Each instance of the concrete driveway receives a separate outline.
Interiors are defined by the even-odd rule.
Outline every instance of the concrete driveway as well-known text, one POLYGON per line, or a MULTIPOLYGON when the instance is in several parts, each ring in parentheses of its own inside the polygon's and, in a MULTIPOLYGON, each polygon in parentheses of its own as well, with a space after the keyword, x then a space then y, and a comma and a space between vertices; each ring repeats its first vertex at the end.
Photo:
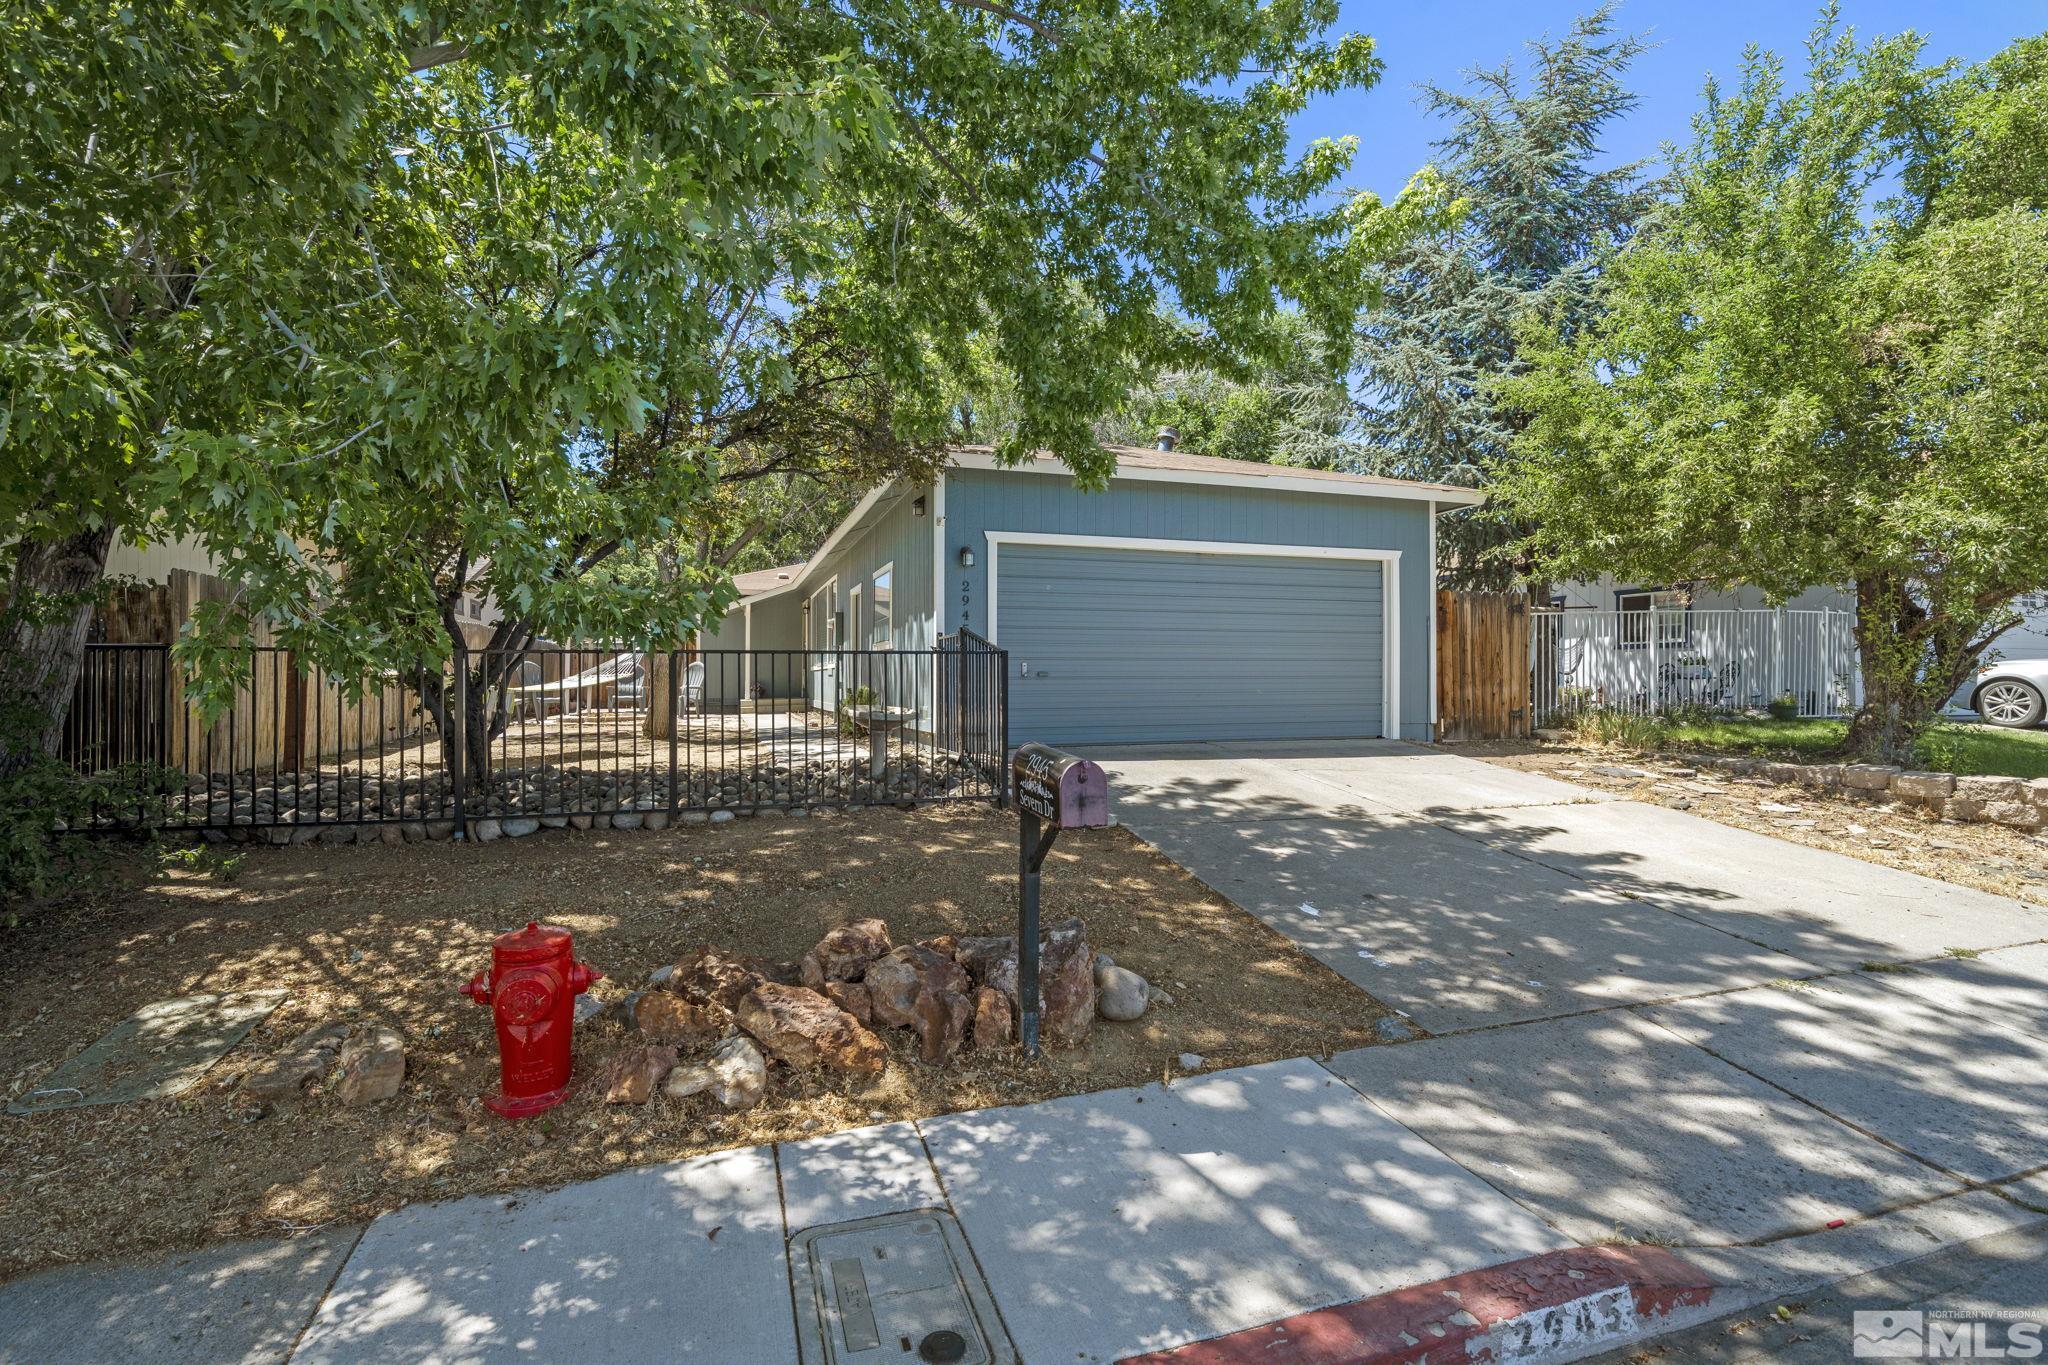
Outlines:
POLYGON ((2048 1199, 2048 1140, 2036 1118, 2048 1105, 2048 910, 1415 745, 1216 745, 1101 753, 1120 820, 1213 887, 1438 1037, 1338 1054, 1325 1064, 1393 1117, 1552 1226, 1583 1242, 1624 1234, 1691 1248, 1750 1248, 1847 1224, 1898 1225, 1906 1210, 1954 1209, 1954 1237, 1990 1235, 2008 1210, 2048 1199))
POLYGON ((1207 883, 1355 982, 1437 1033, 1697 996, 1859 967, 2032 942, 2048 937, 2048 909, 1802 846, 1437 750, 1380 741, 1144 746, 1093 754, 1112 774, 1114 808, 1121 821, 1207 883))

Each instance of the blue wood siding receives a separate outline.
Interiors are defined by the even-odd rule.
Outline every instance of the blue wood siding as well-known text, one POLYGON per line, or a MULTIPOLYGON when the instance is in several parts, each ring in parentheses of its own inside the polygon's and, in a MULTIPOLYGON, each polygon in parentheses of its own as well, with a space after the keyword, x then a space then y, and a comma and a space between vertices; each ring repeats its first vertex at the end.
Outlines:
POLYGON ((1010 731, 1015 740, 1068 744, 1176 739, 1269 739, 1379 735, 1382 724, 1381 565, 1353 560, 1283 558, 1010 544, 1001 547, 997 569, 1000 630, 1011 660, 1010 731))
MULTIPOLYGON (((947 574, 941 628, 950 631, 963 624, 987 634, 987 531, 1005 531, 1375 549, 1400 551, 1399 591, 1400 735, 1428 738, 1433 570, 1430 560, 1429 506, 1426 502, 1141 480, 1118 480, 1104 492, 1082 492, 1069 478, 1037 473, 955 470, 947 474, 944 559, 947 574), (961 548, 973 550, 977 564, 962 570, 957 557, 961 548)), ((1221 635, 1216 642, 1218 667, 1240 663, 1221 635)), ((1103 581, 1099 590, 1112 595, 1122 590, 1116 581, 1103 581)), ((1001 633, 1008 634, 1007 609, 1001 633)))

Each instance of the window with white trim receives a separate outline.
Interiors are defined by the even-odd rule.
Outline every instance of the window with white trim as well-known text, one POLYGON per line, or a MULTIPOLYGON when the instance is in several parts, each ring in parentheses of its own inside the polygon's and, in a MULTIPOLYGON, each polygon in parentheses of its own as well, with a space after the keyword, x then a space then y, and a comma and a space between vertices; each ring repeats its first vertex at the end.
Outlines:
POLYGON ((1618 644, 1623 648, 1647 648, 1650 642, 1650 623, 1653 605, 1655 609, 1657 645, 1661 648, 1687 645, 1689 641, 1689 597, 1685 593, 1661 589, 1631 589, 1616 592, 1618 644))
POLYGON ((837 583, 836 578, 822 586, 811 595, 806 625, 807 647, 815 651, 834 651, 837 647, 837 583))
POLYGON ((869 625, 869 647, 873 649, 887 649, 893 647, 893 561, 875 570, 870 579, 869 625))

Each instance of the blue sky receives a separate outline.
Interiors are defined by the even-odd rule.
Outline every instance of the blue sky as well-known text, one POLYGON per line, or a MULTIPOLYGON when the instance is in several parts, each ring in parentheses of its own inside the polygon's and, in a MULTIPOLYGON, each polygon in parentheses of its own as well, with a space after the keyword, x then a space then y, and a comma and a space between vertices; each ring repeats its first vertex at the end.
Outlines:
MULTIPOLYGON (((1349 133, 1359 136, 1360 150, 1348 185, 1392 196, 1428 157, 1437 126, 1416 107, 1417 83, 1455 84, 1464 69, 1522 58, 1522 43, 1545 32, 1560 33, 1598 0, 1431 0, 1398 4, 1352 2, 1344 4, 1340 29, 1372 34, 1387 69, 1375 89, 1318 100, 1294 124, 1297 142, 1349 133)), ((1707 74, 1733 80, 1745 45, 1754 41, 1797 62, 1819 6, 1757 0, 1624 0, 1617 14, 1622 30, 1647 34, 1658 46, 1635 61, 1632 85, 1642 100, 1635 113, 1613 127, 1609 149, 1616 161, 1655 155, 1663 141, 1684 139, 1707 74)), ((1917 30, 1928 39, 1927 58, 1981 60, 2015 38, 2048 29, 2048 0, 1843 0, 1843 20, 1863 35, 1917 30)))

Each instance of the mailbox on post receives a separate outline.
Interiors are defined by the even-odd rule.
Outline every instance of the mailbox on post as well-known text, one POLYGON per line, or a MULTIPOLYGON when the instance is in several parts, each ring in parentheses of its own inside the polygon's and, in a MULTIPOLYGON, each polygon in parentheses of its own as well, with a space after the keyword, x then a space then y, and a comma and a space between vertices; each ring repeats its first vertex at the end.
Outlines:
POLYGON ((1107 777, 1098 764, 1038 743, 1020 746, 1011 760, 1011 787, 1020 817, 1020 893, 1018 947, 1019 1039, 1027 1056, 1037 1057, 1040 1009, 1038 982, 1040 869, 1061 829, 1107 826, 1108 822, 1107 777))

